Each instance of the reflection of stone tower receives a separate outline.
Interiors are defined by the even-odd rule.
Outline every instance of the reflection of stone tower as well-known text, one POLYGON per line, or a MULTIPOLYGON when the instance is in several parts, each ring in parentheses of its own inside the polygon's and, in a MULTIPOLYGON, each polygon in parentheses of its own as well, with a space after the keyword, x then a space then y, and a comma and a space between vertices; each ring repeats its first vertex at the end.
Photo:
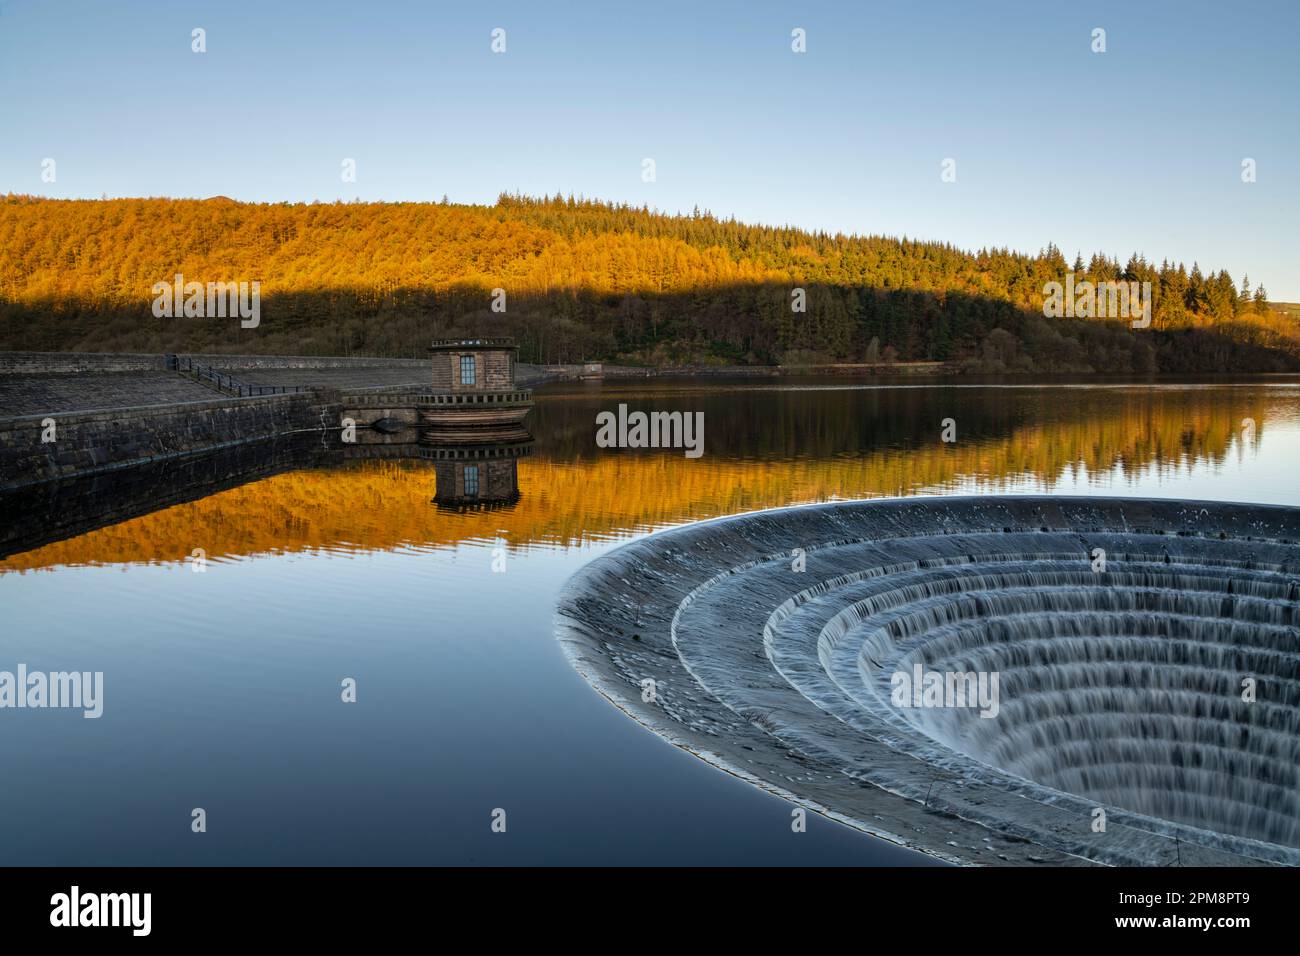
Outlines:
POLYGON ((465 510, 510 505, 519 499, 517 460, 531 453, 534 441, 523 423, 532 405, 532 392, 515 386, 516 345, 509 339, 436 340, 432 346, 432 389, 414 391, 366 390, 343 397, 344 414, 370 426, 362 433, 364 440, 344 445, 344 458, 418 458, 435 463, 436 489, 434 500, 439 506, 465 510))
POLYGON ((421 441, 429 444, 491 442, 514 440, 532 405, 532 391, 515 387, 515 372, 517 347, 511 338, 439 340, 432 343, 432 391, 420 398, 419 423, 424 430, 421 441))
POLYGON ((531 454, 534 442, 521 428, 517 440, 490 445, 450 446, 421 449, 421 457, 435 462, 436 488, 434 501, 440 506, 461 510, 497 507, 515 503, 519 498, 517 471, 517 459, 531 454))

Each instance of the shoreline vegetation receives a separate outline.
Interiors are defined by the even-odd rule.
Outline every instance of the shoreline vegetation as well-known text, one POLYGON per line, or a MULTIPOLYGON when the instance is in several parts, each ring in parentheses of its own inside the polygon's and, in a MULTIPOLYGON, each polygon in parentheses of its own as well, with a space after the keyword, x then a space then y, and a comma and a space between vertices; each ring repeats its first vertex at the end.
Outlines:
POLYGON ((594 362, 694 374, 841 374, 1128 375, 1300 371, 1300 321, 1293 306, 1271 304, 1264 289, 1200 265, 1076 255, 1072 264, 1054 244, 1032 255, 997 248, 966 252, 944 243, 747 225, 699 211, 683 216, 583 199, 502 195, 492 207, 443 203, 242 203, 227 199, 55 200, 11 194, 0 198, 0 350, 205 353, 420 358, 430 338, 509 335, 521 344, 520 361, 549 367, 594 362), (229 318, 154 316, 152 288, 179 275, 201 282, 260 282, 261 325, 250 329, 229 318), (1043 304, 1050 283, 1151 283, 1151 326, 1134 329, 1126 319, 1046 317, 1043 304))

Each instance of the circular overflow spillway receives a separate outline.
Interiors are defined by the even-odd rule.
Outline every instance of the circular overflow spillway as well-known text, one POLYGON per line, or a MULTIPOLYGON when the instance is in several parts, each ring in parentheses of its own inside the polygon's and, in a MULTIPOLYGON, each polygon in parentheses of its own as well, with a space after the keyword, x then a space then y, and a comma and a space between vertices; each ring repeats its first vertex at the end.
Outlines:
POLYGON ((663 737, 758 786, 869 832, 956 862, 1158 865, 1300 864, 1300 509, 1202 502, 1052 497, 932 498, 826 504, 753 513, 671 529, 633 542, 588 564, 567 584, 557 612, 557 633, 574 666, 612 703, 663 737))

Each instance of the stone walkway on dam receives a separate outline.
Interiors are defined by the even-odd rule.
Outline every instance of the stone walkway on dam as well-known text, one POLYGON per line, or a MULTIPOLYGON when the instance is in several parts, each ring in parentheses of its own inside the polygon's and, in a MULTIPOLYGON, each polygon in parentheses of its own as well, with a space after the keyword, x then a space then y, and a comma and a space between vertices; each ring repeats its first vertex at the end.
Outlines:
POLYGON ((212 400, 221 396, 210 388, 174 372, 156 371, 133 372, 28 374, 0 376, 0 418, 19 417, 32 415, 212 400))
POLYGON ((350 389, 397 386, 427 388, 431 379, 428 367, 415 368, 400 366, 396 367, 383 367, 308 369, 293 368, 277 369, 241 369, 230 372, 241 382, 252 385, 299 386, 350 389))
MULTIPOLYGON (((0 375, 0 418, 190 402, 210 402, 228 396, 177 372, 158 371, 97 372, 93 371, 0 375)), ((396 386, 427 387, 428 371, 402 367, 386 367, 306 369, 297 368, 237 369, 230 372, 239 382, 250 385, 355 389, 396 386)))
MULTIPOLYGON (((179 373, 161 370, 21 372, 0 375, 0 419, 51 413, 61 413, 200 401, 208 402, 225 397, 219 391, 179 373)), ((344 390, 398 387, 427 388, 431 377, 425 363, 406 363, 390 365, 358 364, 353 367, 304 368, 300 367, 226 367, 217 360, 212 364, 245 385, 330 388, 344 390)), ((519 383, 527 385, 546 377, 536 366, 517 365, 519 383)))

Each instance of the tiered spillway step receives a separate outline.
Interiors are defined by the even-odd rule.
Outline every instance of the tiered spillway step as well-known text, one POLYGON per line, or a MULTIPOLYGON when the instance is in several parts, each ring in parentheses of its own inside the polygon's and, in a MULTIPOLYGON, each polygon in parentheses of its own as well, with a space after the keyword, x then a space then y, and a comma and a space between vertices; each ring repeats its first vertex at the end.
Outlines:
POLYGON ((668 738, 763 785, 869 828, 885 795, 958 817, 971 840, 985 830, 1086 859, 1120 863, 1163 863, 1168 852, 1187 862, 1183 843, 1202 848, 1204 862, 1300 862, 1300 520, 1295 509, 1096 499, 935 499, 830 505, 755 514, 676 529, 635 543, 593 563, 572 582, 560 610, 561 634, 577 665, 606 696, 668 738), (997 676, 996 706, 899 706, 896 675, 926 673, 997 676), (622 692, 648 678, 665 687, 650 704, 622 692), (1106 830, 1094 829, 1099 807, 1109 816, 1106 830), (591 603, 604 593, 605 612, 591 603))

